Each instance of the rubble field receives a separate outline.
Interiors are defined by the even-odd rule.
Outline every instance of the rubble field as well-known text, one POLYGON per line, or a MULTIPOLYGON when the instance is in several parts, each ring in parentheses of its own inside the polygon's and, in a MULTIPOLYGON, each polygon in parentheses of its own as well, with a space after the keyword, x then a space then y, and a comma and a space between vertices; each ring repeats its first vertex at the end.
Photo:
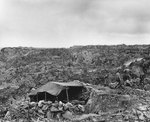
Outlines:
POLYGON ((15 104, 10 105, 5 112, 1 118, 1 122, 55 122, 107 122, 149 122, 150 120, 150 92, 148 91, 137 89, 133 89, 129 87, 127 87, 123 90, 118 89, 118 90, 111 89, 107 87, 99 87, 99 90, 94 88, 90 88, 91 92, 88 100, 86 104, 79 104, 78 100, 73 101, 64 103, 60 101, 54 101, 56 102, 40 100, 39 102, 30 102, 29 99, 25 99, 15 104))
MULTIPOLYGON (((22 57, 12 54, 8 58, 5 52, 6 49, 1 51, 6 55, 1 64, 2 69, 1 74, 0 80, 3 81, 0 87, 1 94, 0 96, 1 100, 0 113, 0 122, 150 122, 150 60, 149 56, 145 57, 141 56, 144 52, 140 55, 133 56, 131 59, 126 62, 120 62, 119 57, 116 58, 112 57, 116 60, 112 63, 113 68, 108 66, 112 61, 107 62, 101 58, 96 57, 92 59, 89 54, 83 54, 73 49, 70 51, 74 52, 74 57, 70 58, 73 55, 64 55, 61 57, 56 56, 51 59, 51 54, 58 52, 55 50, 51 52, 44 53, 43 49, 37 53, 35 49, 25 50, 22 57), (70 81, 75 81, 77 78, 79 85, 73 84, 75 88, 77 85, 79 88, 75 90, 70 90, 66 88, 65 84, 70 81), (53 85, 49 91, 49 87, 44 88, 48 82, 55 81, 60 81, 62 78, 61 83, 54 83, 58 85, 57 89, 53 89, 53 85), (107 70, 101 70, 101 66, 107 68, 107 70), (29 95, 29 94, 35 95, 32 100, 29 95), (47 60, 44 64, 40 59, 47 60), (67 62, 68 59, 73 59, 72 62, 67 62), (43 55, 42 59, 40 55, 38 59, 38 54, 43 55), (61 59, 66 56, 66 61, 61 59), (83 85, 84 89, 82 92, 81 86, 83 85), (81 68, 79 64, 82 64, 83 67, 81 68), (32 59, 33 55, 35 56, 33 61, 32 59), (8 64, 5 64, 5 59, 8 64), (104 62, 107 65, 103 66, 104 62), (35 94, 39 94, 37 93, 40 92, 39 96, 35 94), (82 93, 79 93, 81 89, 82 93), (57 64, 62 61, 59 65, 57 64), (37 67, 40 65, 42 67, 37 67), (3 82, 7 81, 8 83, 3 82), (55 65, 53 64, 55 61, 55 65), (95 66, 99 65, 99 67, 95 66), (6 78, 4 77, 6 74, 6 78), (67 75, 67 77, 63 76, 67 75), (13 82, 9 81, 13 80, 13 82), (47 98, 45 97, 47 94, 47 98), (75 99, 68 99, 73 98, 75 99)), ((124 53, 121 49, 123 48, 121 46, 119 52, 114 54, 114 56, 118 56, 117 54, 124 53)), ((95 56, 102 56, 98 54, 99 50, 95 53, 95 56)), ((71 53, 67 50, 65 50, 67 54, 71 53)), ((59 53, 64 51, 59 50, 59 53)), ((126 53, 129 54, 130 50, 126 53)))

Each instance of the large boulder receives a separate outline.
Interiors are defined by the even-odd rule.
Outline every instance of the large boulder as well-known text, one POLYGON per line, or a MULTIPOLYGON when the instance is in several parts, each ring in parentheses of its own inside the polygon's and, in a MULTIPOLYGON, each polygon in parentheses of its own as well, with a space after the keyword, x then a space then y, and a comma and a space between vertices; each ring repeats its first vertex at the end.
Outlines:
POLYGON ((111 92, 102 91, 104 92, 100 91, 92 91, 92 92, 88 101, 85 107, 85 112, 88 113, 100 113, 98 114, 108 112, 114 112, 122 109, 122 110, 130 108, 132 104, 132 98, 128 95, 120 95, 116 93, 115 95, 114 93, 110 91, 111 92))

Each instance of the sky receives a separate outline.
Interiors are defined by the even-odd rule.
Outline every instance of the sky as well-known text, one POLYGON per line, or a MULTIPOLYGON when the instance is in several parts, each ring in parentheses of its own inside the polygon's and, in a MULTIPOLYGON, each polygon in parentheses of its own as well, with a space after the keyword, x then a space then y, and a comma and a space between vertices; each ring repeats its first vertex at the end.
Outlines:
POLYGON ((76 45, 108 45, 125 44, 129 45, 138 44, 150 44, 150 0, 0 0, 0 47, 15 47, 19 46, 28 47, 68 47, 76 45))

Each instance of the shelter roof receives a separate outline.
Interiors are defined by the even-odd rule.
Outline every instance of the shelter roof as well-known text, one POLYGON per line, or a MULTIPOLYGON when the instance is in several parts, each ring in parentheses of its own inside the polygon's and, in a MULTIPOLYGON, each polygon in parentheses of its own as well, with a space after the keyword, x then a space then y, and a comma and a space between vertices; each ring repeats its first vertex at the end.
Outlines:
POLYGON ((35 95, 41 92, 46 92, 50 94, 55 96, 59 95, 59 94, 62 90, 67 88, 70 87, 83 87, 83 84, 79 81, 73 81, 71 82, 48 82, 48 83, 33 91, 28 95, 30 96, 35 95))

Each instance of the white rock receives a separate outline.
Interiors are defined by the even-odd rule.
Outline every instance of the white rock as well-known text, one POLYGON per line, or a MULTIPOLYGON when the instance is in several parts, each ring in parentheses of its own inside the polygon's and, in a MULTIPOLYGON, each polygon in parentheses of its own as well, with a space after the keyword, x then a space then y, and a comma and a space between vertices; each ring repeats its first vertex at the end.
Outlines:
POLYGON ((141 105, 143 106, 139 106, 138 109, 142 111, 146 111, 148 107, 147 105, 141 105))
POLYGON ((143 112, 146 117, 150 119, 150 111, 146 111, 148 112, 143 112))

